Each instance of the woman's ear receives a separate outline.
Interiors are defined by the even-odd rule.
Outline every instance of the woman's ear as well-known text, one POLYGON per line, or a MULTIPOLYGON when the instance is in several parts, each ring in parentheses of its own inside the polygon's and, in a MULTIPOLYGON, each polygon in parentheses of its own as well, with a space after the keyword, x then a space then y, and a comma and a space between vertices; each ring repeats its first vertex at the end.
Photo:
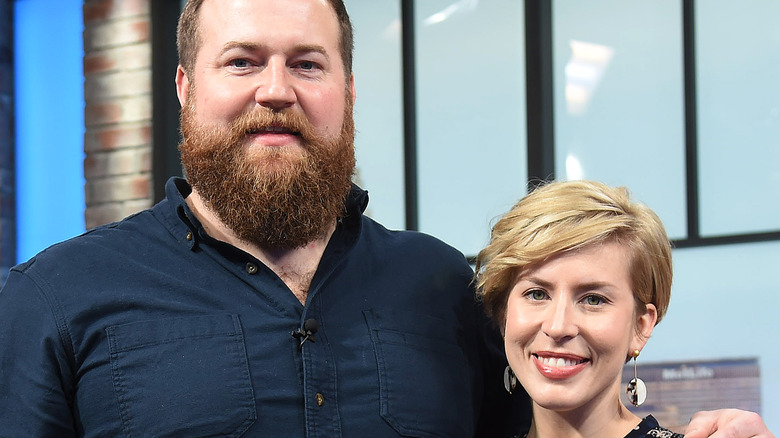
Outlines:
POLYGON ((631 351, 637 350, 641 350, 649 339, 656 324, 658 316, 656 306, 653 304, 646 304, 646 310, 644 314, 638 316, 636 323, 636 327, 634 339, 632 346, 631 351))

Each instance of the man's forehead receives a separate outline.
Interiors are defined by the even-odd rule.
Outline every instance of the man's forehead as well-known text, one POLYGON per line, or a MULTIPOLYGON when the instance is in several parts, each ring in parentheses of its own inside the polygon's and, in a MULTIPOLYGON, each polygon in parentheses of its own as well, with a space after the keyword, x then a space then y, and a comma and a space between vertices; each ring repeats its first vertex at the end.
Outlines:
MULTIPOLYGON (((203 0, 198 11, 202 11, 205 9, 221 11, 239 10, 258 11, 267 11, 273 8, 277 10, 283 9, 294 10, 304 6, 309 6, 323 11, 327 10, 337 23, 338 19, 333 3, 329 0, 203 0)), ((202 19, 203 14, 199 14, 202 19)))
POLYGON ((250 20, 258 25, 254 28, 261 32, 264 28, 272 29, 281 34, 287 34, 295 32, 315 34, 318 28, 328 33, 335 32, 337 41, 340 34, 339 22, 336 12, 328 0, 203 0, 198 19, 203 30, 214 32, 227 33, 239 26, 245 25, 250 20))
POLYGON ((334 66, 341 65, 347 78, 349 68, 344 66, 341 23, 332 2, 328 0, 204 0, 198 14, 199 25, 198 29, 199 48, 195 55, 195 64, 201 65, 216 62, 218 57, 226 53, 232 48, 243 48, 256 53, 282 52, 290 56, 294 53, 315 52, 323 54, 334 66))

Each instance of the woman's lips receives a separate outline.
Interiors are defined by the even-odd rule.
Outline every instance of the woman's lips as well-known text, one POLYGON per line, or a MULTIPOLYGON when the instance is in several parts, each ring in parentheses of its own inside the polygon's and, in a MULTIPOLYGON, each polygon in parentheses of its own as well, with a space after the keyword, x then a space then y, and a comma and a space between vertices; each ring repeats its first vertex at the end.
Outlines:
POLYGON ((541 374, 546 377, 555 380, 561 380, 571 378, 586 368, 590 360, 575 356, 538 353, 532 355, 532 359, 535 365, 541 374))

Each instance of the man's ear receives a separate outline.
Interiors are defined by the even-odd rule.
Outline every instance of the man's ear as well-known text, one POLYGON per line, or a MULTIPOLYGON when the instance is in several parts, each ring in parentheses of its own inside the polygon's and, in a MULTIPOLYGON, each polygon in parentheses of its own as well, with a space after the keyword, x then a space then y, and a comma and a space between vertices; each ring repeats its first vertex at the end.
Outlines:
POLYGON ((351 74, 350 75, 349 84, 350 94, 351 92, 352 104, 354 105, 356 100, 356 96, 354 78, 354 73, 353 73, 351 74))
POLYGON ((182 66, 180 64, 177 68, 176 76, 175 80, 178 99, 182 108, 186 104, 189 91, 190 87, 190 81, 182 66))

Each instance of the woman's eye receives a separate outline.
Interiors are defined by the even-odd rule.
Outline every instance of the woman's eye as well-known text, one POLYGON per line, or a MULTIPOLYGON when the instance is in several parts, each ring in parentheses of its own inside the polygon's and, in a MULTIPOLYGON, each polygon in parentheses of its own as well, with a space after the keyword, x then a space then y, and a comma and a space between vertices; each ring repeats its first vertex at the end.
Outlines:
POLYGON ((538 300, 543 300, 546 298, 547 294, 543 291, 538 289, 535 289, 528 292, 527 295, 528 296, 533 300, 540 301, 538 300))
POLYGON ((604 303, 604 299, 602 297, 595 295, 590 295, 586 297, 585 298, 585 302, 589 305, 596 306, 604 303))

